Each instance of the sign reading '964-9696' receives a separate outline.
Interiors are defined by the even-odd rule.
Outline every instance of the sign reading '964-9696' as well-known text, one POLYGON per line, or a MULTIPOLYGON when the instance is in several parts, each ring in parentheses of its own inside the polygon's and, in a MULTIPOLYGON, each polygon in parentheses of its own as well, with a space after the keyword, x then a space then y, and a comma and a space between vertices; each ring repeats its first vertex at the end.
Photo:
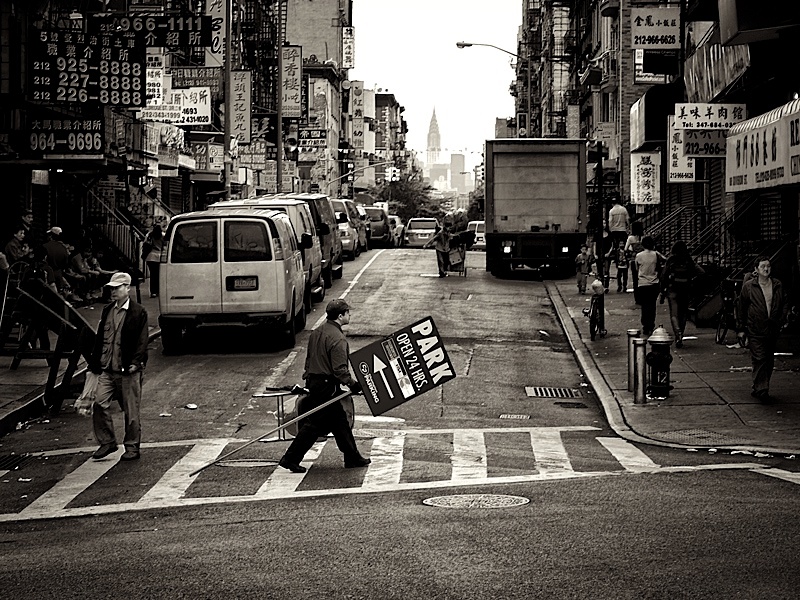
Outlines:
POLYGON ((428 317, 397 331, 380 341, 373 343, 350 354, 349 361, 363 389, 363 393, 373 415, 377 416, 456 377, 454 369, 432 317, 428 317))

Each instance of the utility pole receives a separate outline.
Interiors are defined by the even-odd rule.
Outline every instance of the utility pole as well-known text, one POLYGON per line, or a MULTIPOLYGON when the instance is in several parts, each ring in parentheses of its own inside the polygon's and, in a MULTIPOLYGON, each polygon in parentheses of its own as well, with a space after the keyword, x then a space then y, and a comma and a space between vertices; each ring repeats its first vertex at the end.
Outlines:
POLYGON ((224 174, 224 188, 225 200, 231 200, 232 159, 231 152, 232 114, 231 66, 232 60, 232 38, 233 0, 226 0, 226 10, 224 30, 225 40, 223 75, 224 79, 224 104, 225 108, 224 123, 224 150, 223 154, 224 174))
MULTIPOLYGON (((596 143, 597 161, 595 175, 595 187, 597 195, 597 203, 598 209, 596 212, 595 247, 597 254, 596 260, 597 268, 597 278, 602 282, 604 290, 607 288, 606 283, 605 263, 604 232, 604 227, 605 205, 603 187, 603 142, 599 138, 596 143)), ((598 304, 599 318, 599 331, 605 331, 604 318, 604 293, 597 300, 598 304)))

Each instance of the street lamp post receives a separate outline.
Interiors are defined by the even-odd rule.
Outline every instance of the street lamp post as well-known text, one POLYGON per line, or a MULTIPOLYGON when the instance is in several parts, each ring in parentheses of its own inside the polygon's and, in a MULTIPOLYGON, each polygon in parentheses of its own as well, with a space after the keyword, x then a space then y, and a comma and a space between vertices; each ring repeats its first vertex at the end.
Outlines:
POLYGON ((526 61, 527 83, 527 125, 526 137, 530 137, 531 123, 531 99, 532 95, 531 84, 531 62, 530 57, 526 58, 522 57, 515 53, 492 44, 480 43, 475 43, 460 41, 456 43, 457 48, 461 49, 476 46, 483 46, 493 48, 517 58, 519 60, 526 61))

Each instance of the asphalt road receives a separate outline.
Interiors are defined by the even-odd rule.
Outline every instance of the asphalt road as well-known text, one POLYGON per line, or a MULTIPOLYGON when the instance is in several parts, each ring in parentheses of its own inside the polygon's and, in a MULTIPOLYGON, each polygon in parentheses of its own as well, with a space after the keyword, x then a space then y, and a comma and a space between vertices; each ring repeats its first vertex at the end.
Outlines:
MULTIPOLYGON (((345 264, 345 277, 328 290, 328 299, 344 296, 354 307, 348 333, 353 351, 427 315, 434 318, 458 377, 378 418, 372 418, 363 398, 356 398, 356 436, 363 453, 374 460, 369 469, 345 470, 333 440, 320 442, 308 456, 310 471, 302 477, 274 467, 288 441, 259 442, 192 478, 187 473, 275 427, 275 401, 251 396, 269 386, 300 383, 308 331, 301 334, 293 351, 264 349, 264 340, 237 330, 198 333, 185 356, 162 356, 156 341, 146 375, 142 460, 131 464, 87 459, 95 447, 88 420, 68 411, 1 438, 3 454, 21 456, 20 465, 0 474, 0 584, 7 598, 129 598, 795 598, 800 580, 795 562, 799 550, 798 485, 765 475, 765 467, 789 468, 781 458, 696 453, 631 444, 614 435, 579 373, 541 282, 496 280, 484 271, 481 253, 469 253, 467 275, 438 279, 433 251, 397 249, 369 252, 345 264)), ((324 302, 309 318, 309 331, 324 317, 324 302)))

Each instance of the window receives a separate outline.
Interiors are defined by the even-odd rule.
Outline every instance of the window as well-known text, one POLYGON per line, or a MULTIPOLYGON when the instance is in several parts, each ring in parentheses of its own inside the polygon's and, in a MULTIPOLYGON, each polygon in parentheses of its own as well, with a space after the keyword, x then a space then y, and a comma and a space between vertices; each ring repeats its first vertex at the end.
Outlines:
POLYGON ((190 223, 178 225, 175 230, 172 248, 171 263, 180 264, 212 263, 217 262, 218 253, 217 230, 217 221, 190 223))
POLYGON ((225 222, 224 233, 225 244, 224 249, 224 261, 229 262, 241 262, 268 261, 272 260, 271 252, 266 230, 265 223, 257 221, 247 221, 229 220, 225 222))

